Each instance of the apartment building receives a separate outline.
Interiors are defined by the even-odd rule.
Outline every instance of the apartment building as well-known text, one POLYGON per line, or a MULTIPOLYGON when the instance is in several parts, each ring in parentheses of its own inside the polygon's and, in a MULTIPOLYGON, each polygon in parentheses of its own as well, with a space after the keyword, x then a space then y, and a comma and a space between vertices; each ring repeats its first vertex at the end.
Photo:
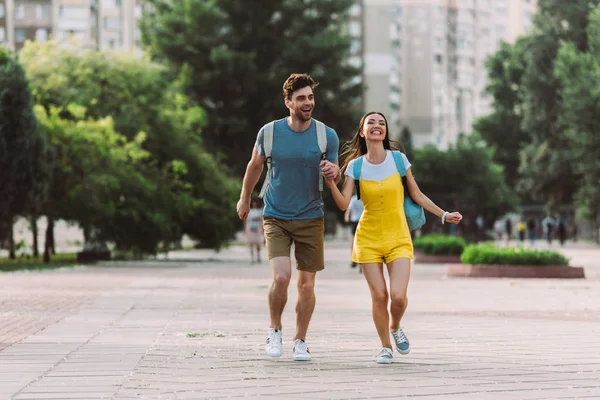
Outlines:
POLYGON ((364 95, 363 103, 365 111, 381 111, 386 115, 392 135, 398 135, 400 131, 400 81, 401 73, 399 66, 398 54, 394 51, 394 47, 399 38, 396 21, 397 16, 391 0, 362 0, 362 6, 363 36, 362 40, 363 46, 362 59, 364 68, 363 77, 366 89, 364 95))
POLYGON ((410 128, 416 146, 432 144, 444 149, 456 140, 460 132, 469 133, 476 118, 491 113, 491 100, 485 92, 487 81, 487 71, 485 65, 487 58, 497 50, 501 40, 511 41, 531 28, 531 21, 536 9, 536 0, 362 0, 364 81, 366 85, 364 104, 366 110, 377 109, 387 113, 392 132, 399 132, 404 124, 410 128))
POLYGON ((140 48, 140 34, 137 23, 142 13, 142 0, 0 0, 0 43, 12 49, 19 50, 26 40, 46 41, 51 37, 59 41, 66 41, 72 39, 79 41, 82 45, 103 50, 109 50, 130 52, 140 48))
POLYGON ((0 44, 18 50, 22 47, 26 40, 36 40, 43 41, 47 40, 52 31, 52 0, 34 0, 30 1, 8 0, 0 0, 0 44))

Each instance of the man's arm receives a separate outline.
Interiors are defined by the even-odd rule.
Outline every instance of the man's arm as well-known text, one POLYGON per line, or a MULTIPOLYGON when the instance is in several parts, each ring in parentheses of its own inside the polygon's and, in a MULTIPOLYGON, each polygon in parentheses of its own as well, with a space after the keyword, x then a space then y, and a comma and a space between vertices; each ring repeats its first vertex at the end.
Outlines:
POLYGON ((242 219, 246 219, 249 211, 252 193, 262 173, 266 157, 260 155, 255 147, 253 150, 251 159, 248 164, 243 180, 243 184, 239 202, 238 201, 237 208, 238 216, 242 219))

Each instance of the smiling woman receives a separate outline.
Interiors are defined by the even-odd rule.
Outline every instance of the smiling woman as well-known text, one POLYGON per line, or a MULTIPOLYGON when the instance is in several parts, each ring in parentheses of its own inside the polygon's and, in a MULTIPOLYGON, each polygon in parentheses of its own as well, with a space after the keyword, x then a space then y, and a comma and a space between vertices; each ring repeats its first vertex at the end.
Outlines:
POLYGON ((407 291, 410 275, 410 260, 414 258, 413 244, 410 233, 412 227, 407 220, 407 212, 413 209, 406 204, 417 204, 441 218, 441 222, 459 223, 462 217, 458 212, 450 213, 443 211, 420 191, 412 175, 410 162, 403 153, 396 150, 396 145, 390 142, 387 121, 384 115, 378 112, 371 112, 364 115, 354 137, 345 153, 345 160, 342 168, 347 178, 341 192, 333 180, 326 181, 340 210, 346 210, 356 187, 358 196, 362 193, 364 211, 357 226, 353 250, 352 261, 359 264, 369 286, 372 299, 373 318, 382 344, 382 348, 376 360, 381 364, 388 364, 392 362, 392 345, 390 339, 390 333, 399 354, 409 354, 411 344, 399 324, 407 306, 407 291), (388 292, 383 270, 384 262, 387 266, 390 282, 390 288, 388 292), (391 300, 391 306, 389 315, 387 309, 389 297, 391 300), (409 196, 413 200, 405 203, 405 196, 409 196))

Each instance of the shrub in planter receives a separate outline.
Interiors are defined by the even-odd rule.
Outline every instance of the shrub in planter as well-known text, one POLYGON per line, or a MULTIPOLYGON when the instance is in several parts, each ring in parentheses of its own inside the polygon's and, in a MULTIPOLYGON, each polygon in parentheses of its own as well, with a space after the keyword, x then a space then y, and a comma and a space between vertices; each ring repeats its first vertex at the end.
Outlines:
POLYGON ((465 264, 480 265, 516 265, 539 266, 568 266, 569 260, 560 253, 552 251, 542 251, 520 248, 498 248, 490 244, 480 244, 478 245, 470 245, 466 247, 461 256, 461 262, 465 264))
POLYGON ((461 237, 452 235, 430 234, 415 239, 413 243, 415 250, 420 250, 426 255, 453 255, 460 256, 466 245, 465 240, 461 237))

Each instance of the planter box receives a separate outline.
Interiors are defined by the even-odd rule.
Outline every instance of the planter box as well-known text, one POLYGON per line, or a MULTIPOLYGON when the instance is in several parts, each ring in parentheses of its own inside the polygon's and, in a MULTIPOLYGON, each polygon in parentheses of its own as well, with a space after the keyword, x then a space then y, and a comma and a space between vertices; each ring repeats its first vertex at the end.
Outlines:
POLYGON ((549 278, 572 279, 585 278, 584 267, 554 266, 540 266, 518 265, 481 265, 459 264, 452 264, 448 266, 448 276, 453 277, 478 277, 487 278, 491 277, 506 278, 549 278))
POLYGON ((445 264, 449 264, 460 263, 460 256, 448 255, 427 255, 420 251, 415 251, 414 254, 416 263, 426 263, 445 264))

